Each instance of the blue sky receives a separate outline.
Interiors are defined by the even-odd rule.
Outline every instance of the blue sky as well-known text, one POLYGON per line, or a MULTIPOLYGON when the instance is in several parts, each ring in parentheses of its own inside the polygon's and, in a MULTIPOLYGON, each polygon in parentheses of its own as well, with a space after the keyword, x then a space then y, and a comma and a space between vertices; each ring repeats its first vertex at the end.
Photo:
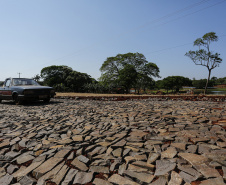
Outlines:
POLYGON ((220 53, 223 60, 221 66, 213 70, 212 75, 219 78, 226 76, 226 10, 226 0, 63 0, 41 0, 37 1, 23 0, 0 0, 0 64, 1 68, 0 75, 0 81, 8 77, 18 77, 18 73, 22 73, 21 77, 32 77, 40 73, 42 68, 53 65, 67 65, 77 71, 89 74, 93 78, 98 79, 102 73, 99 70, 104 61, 109 57, 130 52, 138 52, 143 54, 149 62, 156 63, 160 69, 160 75, 162 78, 173 75, 178 75, 198 79, 207 77, 208 73, 207 68, 200 66, 196 66, 188 57, 184 56, 187 51, 199 49, 193 46, 193 42, 198 38, 202 37, 205 33, 214 32, 219 36, 219 41, 211 44, 211 50, 220 53))

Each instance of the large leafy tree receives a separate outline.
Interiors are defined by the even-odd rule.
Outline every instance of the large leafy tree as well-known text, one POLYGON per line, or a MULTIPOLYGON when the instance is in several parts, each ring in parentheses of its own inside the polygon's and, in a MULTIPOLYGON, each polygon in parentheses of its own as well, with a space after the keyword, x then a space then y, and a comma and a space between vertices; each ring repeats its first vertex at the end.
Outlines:
POLYGON ((64 65, 59 66, 54 65, 46 67, 41 70, 41 78, 43 78, 44 85, 45 84, 50 86, 54 86, 58 84, 65 84, 65 80, 70 73, 73 72, 72 68, 69 67, 64 65))
POLYGON ((37 82, 39 82, 39 81, 41 77, 41 76, 37 74, 32 78, 37 82))
POLYGON ((67 87, 69 87, 71 91, 78 92, 84 92, 84 85, 92 82, 92 81, 91 77, 87 74, 85 73, 81 73, 76 71, 73 71, 66 77, 65 81, 67 82, 65 83, 67 87))
POLYGON ((54 66, 49 66, 42 69, 41 72, 41 77, 42 77, 44 81, 43 83, 50 86, 55 87, 56 91, 66 91, 83 92, 84 90, 84 85, 93 81, 94 81, 88 74, 75 71, 71 68, 67 66, 62 65, 60 66, 52 65, 54 66))
POLYGON ((216 79, 216 84, 218 85, 222 84, 226 84, 226 77, 222 77, 224 78, 220 78, 216 79))
MULTIPOLYGON (((202 89, 205 88, 206 83, 206 79, 200 79, 198 80, 194 80, 192 81, 192 85, 198 89, 202 89)), ((214 83, 214 81, 213 80, 209 80, 208 85, 209 87, 213 87, 214 83)))
POLYGON ((218 53, 214 53, 214 52, 210 50, 210 45, 213 41, 214 42, 218 41, 218 37, 215 32, 210 32, 208 33, 207 33, 201 38, 196 39, 194 42, 194 46, 198 46, 199 48, 199 50, 194 51, 190 51, 185 54, 187 56, 196 64, 194 65, 199 65, 207 67, 208 71, 208 76, 205 87, 204 94, 206 93, 207 88, 209 80, 211 75, 211 71, 215 68, 219 66, 219 65, 222 61, 222 60, 219 56, 221 55, 218 53))
POLYGON ((136 70, 134 66, 130 64, 125 64, 124 68, 120 69, 119 71, 118 80, 118 84, 124 88, 125 90, 126 88, 126 93, 129 93, 129 89, 134 85, 136 84, 137 74, 136 70))
POLYGON ((108 57, 104 62, 101 67, 100 70, 102 73, 100 79, 100 81, 106 85, 111 85, 120 87, 121 86, 126 89, 127 92, 129 88, 134 87, 139 87, 140 89, 140 84, 143 84, 144 87, 148 82, 153 81, 152 77, 159 77, 159 69, 157 65, 153 63, 147 61, 144 55, 140 53, 127 53, 125 54, 119 54, 113 57, 108 57))
POLYGON ((192 85, 192 81, 188 78, 181 76, 169 76, 165 78, 161 81, 160 85, 161 84, 160 86, 168 91, 168 90, 172 90, 176 92, 179 92, 179 89, 183 86, 190 86, 192 85))

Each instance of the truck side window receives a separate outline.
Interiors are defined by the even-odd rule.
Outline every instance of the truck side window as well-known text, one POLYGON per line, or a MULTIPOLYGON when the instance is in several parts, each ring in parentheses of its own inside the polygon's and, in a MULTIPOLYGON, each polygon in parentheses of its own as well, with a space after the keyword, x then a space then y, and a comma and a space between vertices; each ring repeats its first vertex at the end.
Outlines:
POLYGON ((12 80, 8 79, 5 84, 6 87, 10 86, 11 82, 11 81, 12 80))

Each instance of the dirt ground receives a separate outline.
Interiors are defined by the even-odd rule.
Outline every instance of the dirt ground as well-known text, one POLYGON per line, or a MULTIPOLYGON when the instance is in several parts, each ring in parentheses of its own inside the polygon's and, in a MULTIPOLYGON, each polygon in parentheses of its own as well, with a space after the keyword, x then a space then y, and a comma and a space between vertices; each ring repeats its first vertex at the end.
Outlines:
POLYGON ((152 98, 150 99, 169 100, 180 100, 199 101, 208 101, 221 102, 225 102, 226 100, 226 95, 193 95, 187 94, 167 95, 151 95, 143 94, 145 95, 126 94, 105 94, 85 93, 56 93, 55 99, 56 98, 60 98, 81 99, 100 100, 122 101, 134 99, 147 99, 152 98))

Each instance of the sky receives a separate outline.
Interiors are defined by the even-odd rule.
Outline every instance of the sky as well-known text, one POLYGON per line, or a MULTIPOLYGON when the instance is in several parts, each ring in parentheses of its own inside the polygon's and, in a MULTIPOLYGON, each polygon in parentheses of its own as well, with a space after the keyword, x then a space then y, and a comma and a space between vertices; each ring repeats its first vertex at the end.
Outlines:
POLYGON ((97 79, 101 76, 100 67, 108 57, 116 56, 118 54, 124 54, 129 52, 136 53, 141 53, 146 57, 147 61, 157 64, 160 70, 160 75, 162 79, 168 76, 181 76, 198 79, 207 78, 208 72, 206 67, 195 65, 190 58, 186 57, 184 54, 190 50, 197 50, 198 48, 193 46, 193 42, 198 38, 209 32, 215 32, 219 40, 210 45, 211 51, 218 52, 223 60, 219 67, 215 68, 210 75, 219 78, 226 76, 226 0, 111 0, 41 0, 37 1, 25 0, 0 0, 0 82, 9 77, 22 77, 31 78, 40 73, 43 68, 53 65, 66 65, 79 72, 86 73, 93 78, 97 79))

